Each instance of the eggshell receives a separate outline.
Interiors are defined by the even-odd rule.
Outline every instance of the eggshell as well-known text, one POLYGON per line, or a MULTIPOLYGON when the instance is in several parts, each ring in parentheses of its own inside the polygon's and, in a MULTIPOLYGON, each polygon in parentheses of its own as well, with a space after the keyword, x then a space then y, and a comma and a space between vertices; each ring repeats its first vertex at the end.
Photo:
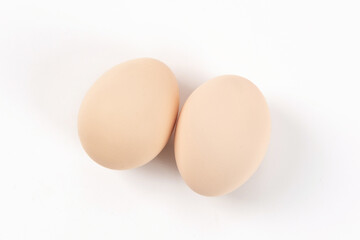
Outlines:
POLYGON ((146 58, 127 61, 112 68, 97 80, 86 94, 81 105, 78 116, 78 132, 83 148, 92 159, 103 166, 113 169, 128 169, 138 167, 145 164, 154 158, 165 146, 171 134, 177 116, 179 100, 179 91, 175 76, 167 66, 158 60, 146 58))
POLYGON ((210 196, 222 195, 231 192, 248 180, 254 173, 260 164, 266 152, 269 143, 271 126, 269 110, 263 95, 255 85, 245 78, 232 75, 225 75, 213 79, 202 85, 192 93, 182 108, 177 124, 175 138, 175 152, 176 162, 181 175, 190 188, 201 195, 210 196))

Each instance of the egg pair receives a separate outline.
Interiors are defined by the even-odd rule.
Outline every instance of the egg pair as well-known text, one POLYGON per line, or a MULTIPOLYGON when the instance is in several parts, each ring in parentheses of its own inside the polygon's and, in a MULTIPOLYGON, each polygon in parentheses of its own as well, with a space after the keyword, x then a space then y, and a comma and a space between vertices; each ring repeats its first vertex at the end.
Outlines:
MULTIPOLYGON (((232 75, 224 75, 208 81, 195 90, 185 103, 179 115, 175 133, 175 140, 174 147, 176 162, 181 175, 190 188, 201 195, 210 196, 222 195, 231 192, 244 183, 256 171, 266 152, 270 136, 270 115, 265 99, 257 87, 247 79, 232 75)), ((125 62, 114 67, 101 76, 88 91, 84 98, 79 111, 78 120, 78 131, 81 143, 88 155, 97 163, 108 168, 121 170, 139 167, 147 163, 156 157, 166 145, 173 130, 177 118, 179 105, 179 90, 176 78, 170 69, 163 63, 157 60, 148 58, 142 58, 125 62)))

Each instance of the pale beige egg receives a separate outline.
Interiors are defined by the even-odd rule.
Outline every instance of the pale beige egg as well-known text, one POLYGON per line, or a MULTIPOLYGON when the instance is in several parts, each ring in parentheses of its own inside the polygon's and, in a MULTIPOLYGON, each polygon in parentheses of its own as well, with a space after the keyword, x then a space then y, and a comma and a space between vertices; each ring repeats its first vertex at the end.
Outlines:
POLYGON ((82 146, 90 157, 96 162, 103 166, 113 169, 128 169, 138 167, 147 163, 157 156, 166 144, 172 132, 177 115, 179 102, 179 93, 177 81, 171 70, 163 63, 157 60, 148 58, 129 60, 112 68, 97 80, 89 90, 83 100, 78 115, 78 132, 82 146))
POLYGON ((201 195, 212 196, 222 195, 231 192, 240 186, 250 178, 259 166, 266 152, 269 143, 271 126, 269 109, 264 97, 257 87, 247 79, 232 75, 225 75, 213 79, 202 85, 192 93, 182 108, 177 124, 175 138, 175 155, 177 165, 182 177, 190 188, 201 195))

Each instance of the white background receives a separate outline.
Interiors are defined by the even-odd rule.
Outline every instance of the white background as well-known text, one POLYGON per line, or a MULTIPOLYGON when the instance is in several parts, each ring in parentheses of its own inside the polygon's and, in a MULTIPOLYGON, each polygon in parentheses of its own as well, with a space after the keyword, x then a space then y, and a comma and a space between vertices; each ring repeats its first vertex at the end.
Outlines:
POLYGON ((204 1, 186 0, 176 1, 162 0, 73 1, 2 1, 0 5, 0 239, 279 239, 360 239, 360 70, 360 9, 358 1, 325 1, 317 0, 295 1, 204 1), (144 167, 127 171, 112 171, 99 166, 89 159, 81 147, 77 135, 76 121, 79 105, 86 91, 101 74, 114 65, 136 57, 153 57, 165 62, 172 69, 179 81, 182 105, 191 92, 202 83, 218 75, 235 74, 248 78, 260 88, 267 99, 270 107, 273 127, 271 142, 267 156, 254 176, 238 190, 226 196, 210 198, 197 195, 186 186, 176 169, 171 141, 159 156, 144 167))

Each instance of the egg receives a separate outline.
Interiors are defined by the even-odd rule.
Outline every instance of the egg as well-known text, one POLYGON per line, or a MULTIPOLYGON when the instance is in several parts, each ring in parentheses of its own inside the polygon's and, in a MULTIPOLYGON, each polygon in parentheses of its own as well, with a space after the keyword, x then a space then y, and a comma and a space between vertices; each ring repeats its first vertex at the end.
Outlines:
POLYGON ((254 173, 259 166, 266 152, 270 138, 271 125, 269 109, 264 97, 260 91, 253 83, 246 79, 235 75, 223 75, 215 78, 203 84, 192 93, 183 106, 178 121, 175 136, 175 153, 176 163, 182 177, 186 183, 193 191, 206 196, 216 196, 226 194, 233 191, 247 181, 254 173))
POLYGON ((90 157, 99 164, 105 167, 113 169, 128 169, 142 166, 156 157, 165 146, 171 134, 177 117, 179 101, 179 91, 176 79, 171 70, 163 63, 157 60, 148 58, 142 58, 128 61, 113 67, 99 78, 87 92, 82 102, 78 115, 78 133, 82 146, 90 157))

